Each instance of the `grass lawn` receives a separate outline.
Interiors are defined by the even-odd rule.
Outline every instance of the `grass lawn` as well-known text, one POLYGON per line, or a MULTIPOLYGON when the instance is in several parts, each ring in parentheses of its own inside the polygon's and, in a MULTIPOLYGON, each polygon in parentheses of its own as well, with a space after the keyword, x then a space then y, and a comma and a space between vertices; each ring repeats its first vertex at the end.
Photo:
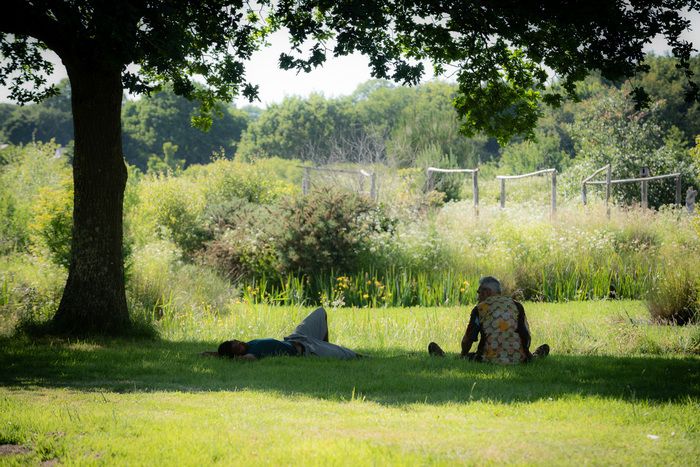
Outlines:
POLYGON ((641 302, 585 302, 561 304, 526 304, 535 346, 547 341, 553 349, 548 359, 524 366, 500 367, 448 358, 430 358, 424 348, 433 339, 455 355, 469 314, 466 308, 356 309, 329 310, 331 340, 363 352, 371 357, 350 362, 307 358, 272 358, 250 363, 198 357, 198 351, 212 349, 224 338, 282 337, 309 309, 242 306, 229 315, 166 316, 159 322, 161 341, 102 340, 90 341, 3 339, 0 348, 0 465, 35 464, 45 461, 72 464, 150 464, 197 465, 238 463, 323 465, 484 464, 700 464, 700 326, 679 327, 650 325, 641 302))

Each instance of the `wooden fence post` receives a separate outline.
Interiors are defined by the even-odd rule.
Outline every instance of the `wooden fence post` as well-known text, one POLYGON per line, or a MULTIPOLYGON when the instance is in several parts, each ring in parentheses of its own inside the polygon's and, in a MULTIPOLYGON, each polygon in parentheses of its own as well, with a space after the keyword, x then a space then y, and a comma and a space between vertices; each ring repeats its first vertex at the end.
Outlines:
POLYGON ((309 191, 310 185, 310 170, 308 167, 304 167, 304 172, 302 182, 302 193, 303 195, 307 195, 309 191))
POLYGON ((648 182, 644 180, 642 181, 641 182, 641 206, 644 210, 648 208, 648 182))
POLYGON ((376 172, 372 172, 371 177, 371 181, 370 194, 371 198, 375 201, 377 201, 376 177, 376 172))
POLYGON ((611 173, 611 164, 608 164, 606 174, 606 214, 608 219, 610 219, 611 213, 610 203, 611 191, 611 182, 612 178, 611 173))
POLYGON ((478 169, 477 169, 472 173, 473 183, 473 195, 475 215, 478 216, 479 214, 479 198, 478 175, 478 169))
POLYGON ((681 178, 680 173, 676 178, 676 192, 675 196, 676 200, 676 204, 681 207, 681 201, 682 197, 681 192, 681 178))
POLYGON ((586 182, 583 182, 582 185, 582 201, 583 205, 586 205, 587 203, 587 186, 586 182))
POLYGON ((551 214, 553 217, 556 213, 557 195, 557 193, 556 195, 557 187, 557 172, 555 168, 552 173, 552 178, 551 185, 552 183, 551 204, 551 214))
POLYGON ((501 178, 501 185, 500 190, 501 188, 500 195, 500 206, 502 209, 505 208, 506 191, 505 183, 507 179, 501 178))

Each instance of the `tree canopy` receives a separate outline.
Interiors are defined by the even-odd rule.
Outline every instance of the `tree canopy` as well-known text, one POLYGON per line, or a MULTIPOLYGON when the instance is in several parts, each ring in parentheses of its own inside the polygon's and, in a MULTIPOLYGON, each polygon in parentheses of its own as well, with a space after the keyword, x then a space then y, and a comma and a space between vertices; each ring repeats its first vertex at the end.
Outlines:
MULTIPOLYGON (((437 73, 456 75, 460 91, 454 103, 462 119, 462 131, 469 136, 482 131, 505 142, 517 134, 531 134, 544 103, 558 105, 565 96, 576 98, 576 83, 596 69, 607 79, 619 80, 649 68, 644 62, 644 47, 658 34, 665 38, 679 61, 676 71, 687 78, 683 85, 686 102, 698 101, 698 86, 689 63, 693 45, 679 37, 691 24, 680 12, 700 8, 694 0, 670 0, 607 2, 511 0, 487 2, 395 0, 391 1, 263 0, 253 4, 241 1, 177 2, 166 0, 122 3, 103 0, 54 2, 46 0, 29 3, 16 0, 5 5, 16 14, 3 15, 0 49, 4 60, 0 70, 0 84, 11 86, 10 97, 19 102, 40 100, 58 91, 46 83, 45 74, 53 65, 40 55, 47 46, 62 56, 80 49, 85 39, 100 45, 100 59, 121 66, 123 84, 131 93, 149 93, 170 82, 176 94, 200 100, 203 112, 195 120, 206 128, 217 100, 227 102, 239 94, 255 99, 258 86, 245 80, 245 64, 269 32, 286 27, 290 36, 290 51, 279 56, 281 68, 307 70, 322 65, 329 53, 335 56, 358 52, 369 56, 373 76, 410 84, 418 83, 424 72, 423 59, 431 60, 437 73), (563 84, 557 91, 547 89, 548 69, 554 72, 563 84)), ((649 102, 647 90, 642 83, 633 90, 639 106, 649 102)))
MULTIPOLYGON (((456 76, 459 87, 454 103, 462 120, 462 130, 467 136, 483 131, 503 142, 520 133, 531 135, 542 110, 541 103, 558 105, 565 96, 576 98, 576 84, 593 70, 599 70, 604 79, 621 80, 647 68, 644 62, 644 47, 656 35, 664 36, 679 61, 679 68, 686 75, 685 96, 688 101, 698 100, 698 86, 694 81, 688 64, 693 46, 679 37, 691 22, 680 15, 682 10, 699 8, 696 1, 670 0, 610 2, 570 0, 566 1, 502 0, 493 2, 452 0, 444 1, 397 0, 389 1, 368 1, 288 0, 280 2, 276 19, 293 32, 292 47, 298 52, 305 40, 313 42, 308 57, 285 55, 280 60, 281 67, 307 69, 323 62, 330 38, 334 38, 333 55, 339 55, 359 51, 369 56, 373 76, 411 83, 417 82, 423 73, 422 59, 430 60, 438 74, 449 72, 456 76), (562 86, 557 90, 547 89, 548 68, 560 78, 562 86)), ((648 93, 639 85, 633 91, 639 106, 648 103, 648 93)))
POLYGON ((169 142, 178 145, 178 157, 182 157, 186 164, 205 163, 210 162, 212 153, 235 154, 237 144, 248 122, 248 117, 244 112, 223 104, 219 104, 217 111, 213 117, 212 124, 206 133, 192 126, 192 117, 196 117, 199 111, 197 103, 177 95, 169 89, 153 93, 150 97, 124 102, 122 113, 124 152, 126 160, 144 170, 149 159, 153 154, 160 154, 164 144, 169 142))
POLYGON ((352 116, 348 109, 348 103, 341 100, 329 100, 318 94, 313 94, 308 98, 292 97, 286 98, 283 102, 269 106, 255 122, 251 123, 244 135, 240 145, 239 155, 244 159, 259 157, 277 156, 288 159, 296 158, 313 159, 320 163, 326 162, 331 152, 334 141, 342 136, 353 125, 352 116))

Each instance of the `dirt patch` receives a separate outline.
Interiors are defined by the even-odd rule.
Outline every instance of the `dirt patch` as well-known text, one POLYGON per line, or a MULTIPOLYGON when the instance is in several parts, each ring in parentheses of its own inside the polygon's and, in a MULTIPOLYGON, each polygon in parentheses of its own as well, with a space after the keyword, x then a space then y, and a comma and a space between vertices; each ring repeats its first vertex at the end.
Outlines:
POLYGON ((0 444, 0 456, 14 455, 25 454, 32 452, 32 450, 24 446, 12 444, 0 444))

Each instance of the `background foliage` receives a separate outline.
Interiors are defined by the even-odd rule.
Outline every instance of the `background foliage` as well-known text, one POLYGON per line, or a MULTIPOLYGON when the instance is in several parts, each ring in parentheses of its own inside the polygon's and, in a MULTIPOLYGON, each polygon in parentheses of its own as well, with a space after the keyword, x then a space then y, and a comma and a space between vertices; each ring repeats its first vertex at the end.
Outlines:
MULTIPOLYGON (((129 179, 125 195, 125 254, 131 307, 153 313, 167 308, 226 307, 237 301, 280 303, 328 303, 373 307, 471 303, 479 275, 492 274, 501 277, 512 293, 529 300, 557 301, 607 298, 613 286, 619 298, 649 299, 650 312, 660 320, 692 321, 698 309, 698 220, 666 205, 675 199, 672 183, 650 183, 649 201, 658 211, 642 212, 633 207, 639 200, 639 185, 616 188, 614 195, 620 205, 607 220, 599 191, 589 191, 590 206, 585 210, 579 205, 580 181, 598 167, 611 162, 615 179, 636 176, 641 165, 650 166, 653 175, 680 170, 684 188, 698 185, 698 150, 695 141, 697 107, 676 98, 680 89, 659 87, 658 99, 645 111, 636 111, 628 97, 634 82, 610 83, 593 76, 579 86, 580 103, 566 103, 544 115, 533 140, 518 139, 501 148, 493 139, 459 137, 457 117, 449 104, 455 87, 438 81, 413 88, 395 87, 381 80, 364 83, 350 96, 328 99, 316 94, 307 99, 291 98, 267 109, 236 110, 222 105, 223 116, 209 133, 196 133, 190 124, 193 106, 168 91, 125 104, 125 138, 131 139, 129 179), (498 210, 499 187, 493 176, 556 167, 559 174, 559 211, 555 219, 548 218, 549 180, 542 177, 508 184, 508 208, 498 210), (303 165, 322 163, 345 169, 362 169, 377 173, 379 198, 371 201, 352 175, 312 175, 313 193, 301 196, 303 165), (428 190, 424 167, 480 167, 480 216, 473 214, 471 178, 463 175, 436 176, 432 192, 428 190)), ((70 151, 56 152, 66 141, 58 134, 46 144, 32 139, 0 149, 0 252, 8 266, 2 274, 7 309, 18 310, 19 303, 33 303, 29 308, 47 316, 55 303, 54 282, 31 281, 29 270, 40 274, 49 266, 60 278, 70 254, 72 191, 70 151)), ((22 108, 2 107, 0 125, 7 137, 13 115, 47 108, 68 109, 58 96, 45 103, 22 108)), ((649 57, 650 73, 635 78, 651 85, 674 72, 669 57, 649 57)))
MULTIPOLYGON (((182 167, 206 163, 217 157, 237 157, 244 161, 273 157, 311 161, 319 164, 331 162, 382 162, 400 168, 448 162, 455 166, 469 168, 488 163, 499 165, 505 170, 526 171, 553 166, 562 172, 575 159, 592 159, 599 162, 622 157, 627 165, 647 163, 647 159, 664 159, 655 169, 660 170, 675 162, 682 162, 682 151, 693 145, 700 122, 700 107, 684 100, 684 79, 673 58, 652 56, 646 58, 650 70, 624 82, 613 83, 596 76, 589 77, 576 87, 581 103, 565 102, 558 108, 546 108, 534 134, 535 140, 527 142, 516 136, 510 145, 501 146, 492 138, 459 135, 459 123, 452 102, 456 92, 456 85, 442 82, 429 82, 414 88, 399 87, 382 80, 371 80, 359 86, 352 95, 335 98, 313 95, 306 98, 290 97, 265 109, 250 107, 241 110, 221 102, 210 130, 204 133, 192 126, 192 118, 197 116, 197 106, 167 89, 136 100, 126 100, 122 111, 124 152, 127 161, 145 171, 150 158, 164 160, 166 143, 176 146, 172 157, 183 160, 182 167), (646 111, 635 111, 629 91, 640 84, 650 91, 652 106, 646 111)), ((0 140, 16 145, 51 140, 70 149, 72 138, 69 85, 65 80, 59 87, 62 93, 39 104, 20 106, 0 104, 0 140)), ((691 69, 700 74, 700 57, 691 57, 691 69)), ((615 163, 623 171, 631 168, 615 163)))

